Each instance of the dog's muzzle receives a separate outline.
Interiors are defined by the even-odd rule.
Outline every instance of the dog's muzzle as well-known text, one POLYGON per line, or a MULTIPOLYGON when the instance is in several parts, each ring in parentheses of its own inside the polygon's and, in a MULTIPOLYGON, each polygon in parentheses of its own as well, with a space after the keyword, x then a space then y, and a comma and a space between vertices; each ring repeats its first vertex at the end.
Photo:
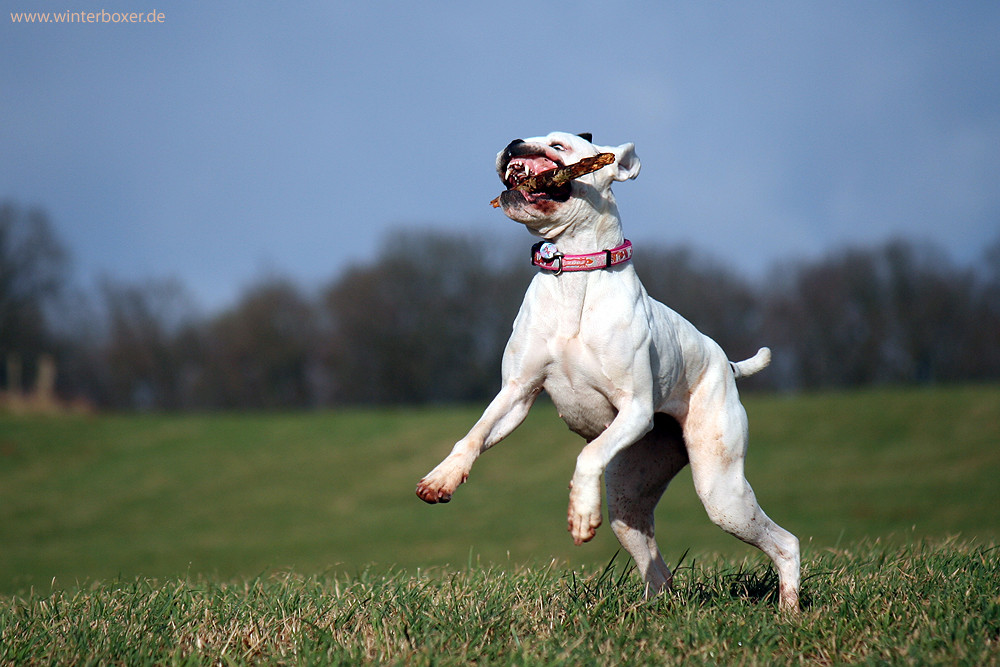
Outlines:
POLYGON ((572 185, 568 182, 562 185, 536 193, 526 194, 513 189, 530 177, 564 166, 562 158, 546 146, 530 144, 520 139, 515 139, 501 153, 497 161, 497 172, 507 189, 501 196, 500 201, 504 204, 512 203, 514 197, 520 197, 531 203, 539 199, 547 199, 559 202, 567 201, 572 193, 572 185))

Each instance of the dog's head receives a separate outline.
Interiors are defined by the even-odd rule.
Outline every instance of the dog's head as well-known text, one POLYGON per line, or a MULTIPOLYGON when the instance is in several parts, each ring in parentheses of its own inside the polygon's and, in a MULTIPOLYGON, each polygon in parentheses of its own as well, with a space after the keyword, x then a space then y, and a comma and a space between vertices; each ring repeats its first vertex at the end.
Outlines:
POLYGON ((579 220, 591 220, 597 215, 612 214, 618 216, 611 188, 613 182, 635 178, 641 169, 632 142, 615 147, 598 146, 592 143, 590 134, 578 135, 555 131, 547 136, 513 141, 498 154, 496 164, 497 172, 507 189, 500 197, 500 204, 508 217, 524 224, 533 232, 547 238, 554 238, 579 220), (547 191, 528 194, 513 188, 530 176, 577 162, 581 159, 594 156, 600 153, 613 153, 616 159, 614 163, 547 191))

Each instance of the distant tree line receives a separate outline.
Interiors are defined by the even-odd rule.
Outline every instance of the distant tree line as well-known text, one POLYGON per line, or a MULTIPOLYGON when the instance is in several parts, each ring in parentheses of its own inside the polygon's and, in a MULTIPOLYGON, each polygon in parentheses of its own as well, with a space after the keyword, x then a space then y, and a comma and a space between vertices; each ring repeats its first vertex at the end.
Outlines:
MULTIPOLYGON (((173 279, 132 284, 106 278, 90 294, 68 283, 69 253, 55 236, 44 212, 0 204, 0 390, 27 391, 43 359, 55 360, 57 395, 111 409, 275 409, 360 404, 442 403, 487 400, 498 389, 500 356, 533 268, 527 263, 527 243, 513 244, 466 234, 402 231, 372 261, 349 267, 320 288, 310 291, 281 276, 260 279, 230 309, 201 315, 184 286, 173 279)), ((747 381, 745 387, 783 391, 880 385, 1000 380, 1000 237, 974 266, 958 266, 936 246, 900 240, 876 247, 840 249, 820 259, 787 263, 774 268, 763 283, 749 281, 713 258, 689 248, 638 246, 634 262, 650 294, 671 306, 720 343, 732 359, 747 357, 763 344, 775 352, 771 370, 747 381)))

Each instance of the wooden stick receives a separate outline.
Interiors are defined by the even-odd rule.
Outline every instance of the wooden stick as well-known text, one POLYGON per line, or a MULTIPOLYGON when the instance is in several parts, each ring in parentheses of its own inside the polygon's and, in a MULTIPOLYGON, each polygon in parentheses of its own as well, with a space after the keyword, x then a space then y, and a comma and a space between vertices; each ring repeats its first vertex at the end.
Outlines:
MULTIPOLYGON (((529 177, 519 184, 510 189, 517 190, 527 193, 539 192, 561 186, 570 181, 597 170, 614 162, 615 158, 614 153, 600 153, 594 156, 584 158, 573 164, 548 170, 529 177)), ((491 201, 491 205, 495 208, 500 206, 499 196, 491 201)))

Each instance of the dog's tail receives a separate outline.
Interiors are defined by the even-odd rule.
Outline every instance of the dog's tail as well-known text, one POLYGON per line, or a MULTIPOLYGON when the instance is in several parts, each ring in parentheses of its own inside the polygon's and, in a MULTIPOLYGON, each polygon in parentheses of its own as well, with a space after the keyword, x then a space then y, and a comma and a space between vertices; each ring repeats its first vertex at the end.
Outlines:
POLYGON ((771 363, 771 353, 770 349, 766 347, 761 347, 753 357, 739 362, 730 362, 734 375, 736 379, 752 375, 766 368, 771 363))

